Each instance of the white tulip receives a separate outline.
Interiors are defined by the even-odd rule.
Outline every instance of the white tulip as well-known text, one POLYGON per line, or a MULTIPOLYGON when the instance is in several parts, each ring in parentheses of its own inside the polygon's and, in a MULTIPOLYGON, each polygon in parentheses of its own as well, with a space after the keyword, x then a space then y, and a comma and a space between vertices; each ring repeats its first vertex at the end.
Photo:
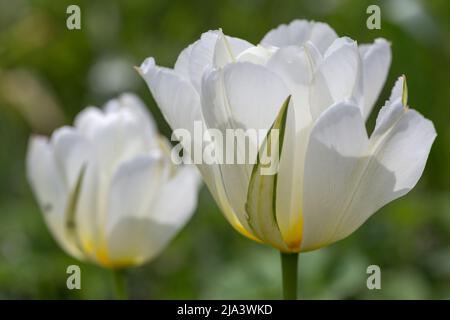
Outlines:
POLYGON ((273 246, 284 252, 297 252, 313 250, 340 240, 351 234, 382 206, 406 193, 414 187, 421 175, 436 134, 432 123, 407 106, 406 83, 403 76, 399 78, 389 99, 379 113, 374 131, 368 136, 365 123, 385 82, 391 60, 390 44, 385 39, 378 39, 372 44, 359 45, 348 37, 339 38, 327 24, 297 20, 269 31, 257 47, 244 40, 223 35, 221 31, 209 31, 181 52, 173 69, 158 67, 153 58, 146 59, 139 69, 158 105, 172 128, 192 130, 194 121, 202 121, 207 128, 241 128, 268 129, 287 111, 287 120, 279 125, 284 129, 283 150, 276 179, 253 176, 252 166, 232 165, 199 165, 203 178, 228 221, 240 232, 250 238, 273 246))
POLYGON ((196 207, 199 178, 194 166, 175 167, 171 162, 167 140, 158 134, 155 124, 141 101, 135 95, 125 94, 116 99, 109 101, 102 110, 95 107, 88 107, 77 116, 73 127, 67 126, 57 129, 49 139, 42 136, 30 137, 27 159, 28 178, 52 234, 65 251, 76 258, 93 262, 105 267, 118 268, 139 265, 151 259, 162 250, 191 216, 196 207))

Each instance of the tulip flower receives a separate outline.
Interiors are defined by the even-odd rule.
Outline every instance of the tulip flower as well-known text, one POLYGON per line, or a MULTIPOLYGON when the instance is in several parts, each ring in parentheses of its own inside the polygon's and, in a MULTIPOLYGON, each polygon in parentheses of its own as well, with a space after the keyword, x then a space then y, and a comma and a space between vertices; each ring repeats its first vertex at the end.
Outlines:
POLYGON ((77 116, 73 127, 65 126, 56 130, 49 139, 43 136, 31 136, 29 143, 27 161, 28 179, 43 213, 46 224, 59 245, 72 257, 108 268, 117 269, 141 265, 157 256, 192 215, 196 207, 199 180, 197 169, 192 166, 175 167, 170 158, 169 142, 157 132, 156 125, 140 99, 131 94, 123 94, 119 98, 109 101, 103 109, 88 107, 77 116))
MULTIPOLYGON (((225 216, 235 229, 250 239, 273 246, 281 252, 284 275, 285 297, 296 298, 296 266, 298 253, 317 249, 331 244, 352 234, 374 213, 384 205, 405 194, 415 186, 422 173, 436 133, 433 124, 408 106, 406 81, 403 76, 398 79, 389 98, 379 112, 374 131, 369 135, 364 125, 386 80, 391 60, 390 43, 383 39, 377 39, 371 44, 359 45, 349 37, 339 37, 331 27, 324 23, 296 20, 268 32, 257 46, 243 40, 223 35, 222 30, 205 32, 202 37, 182 51, 172 69, 157 66, 153 58, 147 58, 139 69, 160 109, 173 129, 182 128, 191 131, 193 121, 201 121, 206 128, 233 129, 279 129, 282 134, 279 145, 281 154, 277 172, 273 175, 261 175, 258 169, 261 165, 198 164, 202 176, 225 216)), ((271 142, 268 135, 260 150, 265 148, 271 142)))

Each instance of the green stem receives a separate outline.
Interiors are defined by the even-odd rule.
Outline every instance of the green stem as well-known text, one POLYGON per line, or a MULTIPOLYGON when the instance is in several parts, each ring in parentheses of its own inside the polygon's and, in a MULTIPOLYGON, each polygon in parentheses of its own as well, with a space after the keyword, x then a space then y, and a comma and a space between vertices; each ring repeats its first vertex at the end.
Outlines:
POLYGON ((115 296, 117 300, 126 300, 127 298, 126 287, 125 274, 125 270, 121 269, 113 269, 112 271, 115 290, 115 296))
POLYGON ((297 273, 298 257, 298 253, 286 253, 280 252, 281 256, 282 273, 283 287, 283 298, 286 300, 297 300, 297 273))

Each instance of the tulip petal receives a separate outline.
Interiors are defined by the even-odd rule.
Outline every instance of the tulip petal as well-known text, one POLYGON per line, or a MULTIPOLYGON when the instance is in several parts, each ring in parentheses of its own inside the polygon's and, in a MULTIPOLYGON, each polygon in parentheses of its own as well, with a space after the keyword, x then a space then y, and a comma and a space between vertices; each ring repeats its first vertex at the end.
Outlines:
POLYGON ((264 140, 263 145, 258 153, 257 162, 253 167, 249 184, 247 198, 245 205, 248 224, 258 238, 283 251, 289 251, 283 240, 277 221, 276 205, 277 201, 277 183, 278 173, 265 174, 263 171, 268 169, 262 164, 261 159, 264 155, 273 154, 276 147, 278 155, 282 154, 283 143, 288 112, 288 108, 291 96, 289 96, 283 104, 276 119, 264 140), (278 131, 277 139, 273 140, 271 134, 273 129, 278 131))
POLYGON ((362 79, 361 60, 356 42, 348 38, 344 37, 335 40, 328 49, 321 64, 318 67, 314 78, 312 84, 310 96, 310 103, 311 113, 314 119, 315 119, 326 109, 336 102, 342 101, 346 99, 353 99, 359 105, 362 95, 362 79))
POLYGON ((380 111, 377 117, 376 122, 375 129, 372 135, 372 139, 378 136, 382 136, 384 134, 400 119, 403 114, 403 108, 391 106, 403 106, 405 109, 407 106, 407 88, 406 79, 403 75, 397 79, 397 80, 393 88, 389 99, 380 111))
POLYGON ((399 100, 403 103, 402 104, 406 106, 407 104, 408 97, 408 93, 406 81, 406 77, 404 76, 400 76, 395 83, 394 87, 392 88, 390 96, 388 101, 387 104, 393 104, 399 100))
POLYGON ((151 209, 148 213, 148 217, 158 226, 164 226, 166 232, 161 236, 157 238, 153 234, 148 234, 148 244, 147 249, 144 255, 144 260, 149 259, 158 254, 175 235, 188 221, 194 212, 197 205, 197 195, 201 182, 196 168, 192 166, 184 166, 179 169, 177 174, 173 177, 162 187, 156 200, 151 209), (186 189, 186 193, 181 191, 186 189))
MULTIPOLYGON (((155 147, 156 139, 152 139, 154 132, 150 123, 146 122, 143 116, 123 106, 117 111, 113 113, 110 107, 109 112, 94 111, 92 107, 81 113, 76 120, 76 127, 80 129, 85 139, 90 142, 92 150, 91 160, 96 161, 102 177, 109 177, 113 174, 120 163, 155 147)), ((108 183, 108 180, 102 179, 101 183, 108 183)))
POLYGON ((104 116, 103 111, 96 107, 91 107, 86 108, 79 113, 76 117, 74 121, 74 128, 85 137, 89 137, 92 135, 92 131, 95 127, 98 122, 101 122, 104 116))
POLYGON ((290 46, 281 48, 270 58, 266 67, 278 74, 286 84, 292 93, 291 104, 295 107, 289 110, 284 143, 283 153, 280 159, 280 166, 278 174, 277 201, 277 221, 285 243, 293 250, 299 247, 302 236, 302 220, 303 174, 305 154, 309 135, 312 125, 312 119, 310 111, 309 98, 310 85, 316 68, 321 62, 322 56, 311 42, 307 41, 302 47, 290 46))
MULTIPOLYGON (((172 129, 184 128, 190 132, 192 137, 194 137, 194 122, 199 121, 203 122, 200 112, 200 100, 196 91, 187 81, 173 72, 172 70, 155 66, 153 58, 149 58, 142 65, 140 71, 148 85, 158 105, 172 129)), ((198 167, 202 174, 203 178, 214 198, 221 208, 228 220, 236 230, 248 237, 252 237, 242 226, 226 198, 224 188, 220 176, 220 172, 216 164, 208 165, 199 164, 198 167)), ((194 140, 192 145, 183 144, 184 149, 193 156, 193 149, 198 142, 194 140)), ((187 61, 187 58, 182 59, 187 61)))
MULTIPOLYGON (((310 250, 336 241, 346 237, 354 231, 382 206, 405 194, 414 187, 422 173, 436 133, 432 123, 417 112, 406 108, 398 97, 393 104, 388 102, 380 113, 375 130, 367 143, 362 119, 358 119, 355 123, 346 123, 347 131, 352 131, 344 136, 339 136, 335 129, 327 138, 320 131, 326 132, 324 122, 337 108, 336 106, 327 111, 318 121, 308 149, 305 183, 308 187, 305 191, 304 221, 305 227, 305 241, 302 245, 302 250, 310 250), (350 153, 343 152, 339 144, 345 144, 351 142, 353 147, 367 144, 366 148, 359 148, 350 153), (310 217, 315 217, 327 222, 328 228, 319 228, 318 220, 310 217), (315 192, 320 192, 323 201, 313 197, 315 192), (335 145, 327 142, 340 139, 335 145), (317 184, 308 185, 308 180, 317 184), (314 235, 307 230, 315 230, 314 235), (328 159, 333 159, 331 163, 327 163, 328 159), (356 138, 360 143, 355 142, 356 138)), ((335 119, 334 123, 339 123, 339 119, 335 119)))
POLYGON ((254 47, 246 41, 236 38, 232 38, 224 35, 221 30, 219 30, 214 50, 213 59, 213 64, 214 68, 222 68, 227 64, 236 61, 238 55, 247 49, 254 47))
POLYGON ((74 220, 77 227, 77 235, 78 243, 81 247, 85 255, 90 259, 95 261, 98 248, 103 236, 100 226, 104 219, 106 207, 106 196, 109 185, 105 180, 110 178, 102 176, 102 171, 96 158, 92 158, 83 168, 83 175, 81 183, 81 190, 79 191, 74 220))
MULTIPOLYGON (((114 175, 108 195, 108 199, 106 220, 101 225, 105 226, 104 235, 106 238, 107 247, 103 249, 101 256, 104 264, 120 265, 129 263, 132 264, 141 262, 140 257, 149 249, 145 246, 153 245, 146 240, 154 235, 146 234, 149 224, 149 211, 152 207, 159 194, 158 189, 166 182, 167 170, 164 169, 165 166, 160 154, 150 154, 137 157, 122 164, 114 175), (143 227, 139 227, 135 230, 129 228, 138 226, 140 221, 143 227)), ((156 242, 158 239, 151 239, 156 242)))
POLYGON ((200 109, 200 99, 198 94, 192 85, 186 80, 170 69, 156 66, 153 58, 149 58, 144 61, 139 70, 142 76, 146 82, 156 102, 173 131, 174 130, 182 128, 186 129, 193 134, 194 122, 201 120, 200 109))
POLYGON ((283 81, 274 73, 262 66, 244 62, 227 65, 223 70, 212 71, 205 76, 203 84, 204 94, 203 93, 202 113, 208 128, 253 129, 269 129, 276 117, 283 102, 290 93, 283 81))
POLYGON ((217 31, 209 31, 202 34, 200 39, 194 43, 190 52, 189 65, 189 73, 190 81, 192 85, 199 94, 201 91, 201 80, 203 75, 207 68, 212 66, 213 62, 214 51, 217 39, 217 31))
POLYGON ((347 102, 342 102, 334 105, 322 113, 312 130, 306 155, 304 179, 303 212, 303 237, 301 247, 303 251, 315 249, 333 242, 335 229, 341 216, 341 211, 345 209, 348 196, 355 186, 356 175, 368 146, 368 138, 362 117, 359 108, 347 102))
POLYGON ((81 189, 85 171, 86 166, 84 164, 79 172, 78 176, 72 189, 70 189, 65 209, 64 218, 64 225, 66 237, 69 241, 73 244, 82 252, 86 255, 88 254, 83 248, 83 243, 80 237, 81 229, 79 223, 78 225, 79 220, 76 215, 80 197, 81 189))
MULTIPOLYGON (((192 85, 200 95, 201 91, 201 80, 206 70, 214 65, 215 50, 225 49, 235 56, 244 50, 252 46, 251 44, 244 40, 237 38, 226 36, 228 47, 227 49, 221 46, 216 46, 221 33, 223 35, 222 31, 209 31, 202 34, 200 39, 184 50, 179 56, 175 65, 175 72, 176 72, 185 76, 187 71, 192 85)), ((223 59, 227 55, 219 54, 223 59)))
POLYGON ((277 199, 276 206, 277 222, 281 232, 284 241, 291 250, 298 250, 301 242, 302 234, 302 225, 303 179, 304 163, 307 143, 311 126, 298 129, 298 124, 294 122, 296 117, 294 108, 289 108, 284 137, 283 142, 283 152, 280 156, 280 160, 277 181, 277 199))
POLYGON ((140 125, 147 134, 148 132, 155 133, 157 130, 156 124, 154 120, 149 113, 146 106, 140 98, 133 94, 129 93, 122 93, 117 99, 113 99, 107 102, 103 108, 106 113, 115 113, 124 110, 131 113, 135 115, 138 120, 140 120, 140 125))
MULTIPOLYGON (((225 66, 222 70, 214 71, 204 78, 202 111, 207 127, 221 130, 226 136, 226 129, 255 129, 269 129, 277 115, 279 109, 289 92, 282 81, 274 74, 262 66, 249 63, 236 63, 225 66)), ((247 222, 245 218, 245 205, 252 166, 256 157, 256 151, 253 155, 239 146, 235 151, 236 157, 246 160, 244 164, 223 164, 219 165, 222 180, 227 199, 242 225, 248 230, 247 222)), ((247 140, 249 148, 254 148, 261 141, 255 141, 252 136, 248 134, 249 139, 247 140)))
POLYGON ((366 169, 361 175, 360 187, 356 192, 340 227, 337 231, 338 238, 344 238, 355 230, 361 225, 375 212, 386 204, 406 194, 415 186, 423 172, 431 147, 436 135, 433 124, 416 111, 404 107, 401 103, 389 106, 389 115, 396 119, 388 131, 380 135, 381 130, 375 130, 370 139, 371 157, 366 165, 366 169))
POLYGON ((157 197, 158 190, 166 180, 168 172, 164 160, 159 153, 153 152, 153 153, 136 157, 123 163, 118 169, 112 178, 111 185, 108 196, 108 212, 107 231, 110 231, 114 224, 118 222, 125 216, 132 215, 138 217, 143 217, 149 215, 146 211, 157 197))
POLYGON ((267 63, 267 68, 279 75, 292 93, 292 98, 295 109, 297 131, 307 126, 312 120, 310 112, 309 97, 310 84, 314 74, 317 63, 320 63, 321 57, 316 48, 309 42, 302 47, 294 46, 290 46, 281 48, 275 53, 272 56, 267 63))
POLYGON ((364 96, 363 117, 367 120, 386 80, 391 60, 391 53, 390 44, 385 39, 379 38, 373 44, 367 45, 360 45, 359 48, 363 64, 363 78, 364 96))
POLYGON ((212 196, 223 213, 228 222, 231 224, 234 229, 246 237, 255 241, 260 241, 241 223, 235 211, 232 207, 226 194, 226 193, 219 165, 215 164, 207 165, 206 163, 201 165, 197 165, 197 167, 201 173, 202 177, 210 192, 212 196))
POLYGON ((251 47, 241 52, 235 59, 239 62, 250 62, 256 64, 266 65, 267 62, 271 57, 278 49, 277 47, 267 47, 260 45, 256 45, 258 46, 251 47))
POLYGON ((53 134, 51 140, 53 146, 56 163, 59 167, 66 185, 67 190, 73 190, 75 183, 79 177, 82 166, 86 164, 89 160, 89 156, 92 151, 88 142, 81 134, 71 127, 66 126, 56 130, 53 134))
POLYGON ((190 81, 189 67, 192 50, 193 47, 196 42, 194 43, 189 45, 189 46, 182 50, 177 59, 174 66, 174 72, 181 76, 182 77, 186 80, 190 81))
POLYGON ((74 244, 67 239, 65 231, 65 213, 68 196, 68 192, 66 184, 62 175, 56 163, 51 145, 45 137, 37 136, 32 136, 29 142, 27 154, 27 177, 43 213, 44 219, 50 231, 60 246, 67 252, 76 258, 83 259, 83 255, 74 244))
POLYGON ((151 155, 132 160, 120 167, 114 179, 109 197, 109 203, 107 227, 108 247, 106 256, 109 264, 116 265, 138 264, 142 263, 158 254, 184 225, 194 212, 197 202, 197 190, 200 185, 199 176, 194 167, 181 167, 174 176, 163 182, 167 178, 162 167, 161 159, 151 155), (123 201, 124 196, 128 201, 123 201), (183 192, 187 189, 191 192, 183 192), (147 197, 149 193, 153 197, 147 197))
POLYGON ((149 216, 156 221, 162 224, 168 224, 173 225, 178 228, 181 228, 191 216, 197 205, 197 192, 201 184, 200 177, 196 168, 191 165, 186 165, 179 168, 176 174, 168 180, 166 184, 162 188, 155 202, 152 212, 149 212, 149 216), (189 190, 189 192, 180 192, 180 190, 189 190))
POLYGON ((293 20, 289 25, 283 24, 268 32, 264 37, 261 42, 264 45, 271 45, 279 47, 294 45, 300 46, 310 39, 321 53, 325 52, 326 50, 337 37, 335 32, 328 24, 324 23, 302 20, 293 20))
MULTIPOLYGON (((64 141, 70 142, 69 137, 62 141, 61 145, 71 151, 71 155, 62 153, 61 158, 73 162, 82 155, 89 155, 89 159, 85 159, 85 170, 75 215, 79 242, 85 254, 91 259, 100 260, 104 255, 103 251, 104 234, 102 226, 105 219, 107 203, 107 196, 112 177, 118 166, 125 161, 146 153, 153 149, 159 149, 158 140, 155 134, 154 124, 141 101, 135 96, 126 93, 117 99, 109 101, 105 106, 104 111, 93 107, 88 108, 79 114, 75 121, 75 127, 85 140, 89 141, 90 150, 84 152, 79 148, 64 141)), ((72 164, 72 168, 80 168, 72 164)))

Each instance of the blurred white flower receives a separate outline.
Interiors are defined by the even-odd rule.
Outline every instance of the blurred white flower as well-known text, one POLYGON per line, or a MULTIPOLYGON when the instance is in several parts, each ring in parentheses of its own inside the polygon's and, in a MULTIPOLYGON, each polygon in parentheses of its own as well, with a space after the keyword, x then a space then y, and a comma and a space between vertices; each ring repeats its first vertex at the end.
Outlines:
POLYGON ((73 127, 65 126, 55 131, 49 139, 42 136, 32 136, 29 142, 27 161, 28 178, 45 218, 46 223, 57 241, 66 252, 77 258, 94 262, 105 267, 118 268, 142 264, 157 255, 188 220, 196 208, 199 179, 196 168, 191 166, 175 167, 170 160, 169 145, 166 139, 157 133, 155 124, 141 101, 135 95, 123 94, 117 99, 109 101, 102 110, 95 107, 88 107, 77 116, 73 127))
POLYGON ((263 177, 250 165, 198 165, 205 181, 229 222, 241 233, 255 240, 269 244, 285 252, 296 252, 312 250, 332 243, 349 235, 385 204, 405 194, 414 187, 421 175, 436 134, 432 123, 417 112, 408 108, 405 77, 399 78, 389 99, 379 113, 375 129, 369 138, 365 123, 385 82, 391 60, 390 45, 385 39, 377 39, 374 43, 359 45, 348 37, 339 38, 327 24, 300 20, 296 20, 287 25, 282 25, 266 34, 259 45, 255 46, 244 40, 227 36, 220 31, 209 31, 181 52, 173 69, 158 67, 153 58, 146 59, 139 69, 172 129, 184 128, 191 131, 194 121, 203 121, 206 128, 231 129, 267 129, 274 125, 284 132, 281 158, 277 175, 263 177))

